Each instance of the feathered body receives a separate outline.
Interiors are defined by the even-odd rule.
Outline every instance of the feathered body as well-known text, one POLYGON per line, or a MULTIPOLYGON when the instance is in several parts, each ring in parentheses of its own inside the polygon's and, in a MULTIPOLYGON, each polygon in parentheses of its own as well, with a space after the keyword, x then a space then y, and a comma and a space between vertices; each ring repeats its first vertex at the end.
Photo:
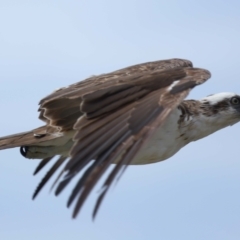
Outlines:
POLYGON ((42 169, 56 155, 60 155, 37 188, 33 197, 35 197, 58 168, 65 163, 55 183, 57 187, 55 192, 57 196, 83 168, 88 167, 80 178, 68 200, 68 207, 76 199, 73 217, 77 215, 87 197, 99 179, 112 163, 116 165, 106 179, 101 193, 97 201, 93 215, 95 215, 101 202, 114 179, 120 175, 131 164, 146 164, 158 162, 167 159, 173 155, 188 143, 204 137, 224 127, 234 124, 240 120, 240 97, 233 93, 224 93, 212 95, 200 100, 183 100, 192 88, 204 82, 211 76, 208 70, 193 68, 190 61, 178 59, 172 59, 141 64, 133 66, 110 73, 92 77, 88 79, 58 90, 40 101, 40 119, 44 121, 47 125, 31 131, 1 138, 0 143, 0 150, 20 146, 21 154, 27 158, 42 159, 35 173, 42 169))

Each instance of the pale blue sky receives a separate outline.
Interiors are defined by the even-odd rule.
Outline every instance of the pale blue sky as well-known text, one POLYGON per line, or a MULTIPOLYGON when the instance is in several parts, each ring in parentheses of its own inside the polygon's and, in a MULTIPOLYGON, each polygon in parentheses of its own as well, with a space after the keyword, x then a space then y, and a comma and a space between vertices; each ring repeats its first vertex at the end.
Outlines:
MULTIPOLYGON (((167 1, 157 0, 130 0, 112 1, 108 0, 50 1, 5 0, 0 2, 0 105, 1 110, 0 127, 0 136, 31 129, 42 124, 37 118, 38 101, 55 89, 73 83, 91 75, 107 72, 133 64, 149 61, 176 57, 192 60, 195 66, 209 69, 212 73, 211 80, 193 91, 189 97, 198 98, 217 92, 232 91, 240 93, 239 59, 240 53, 240 2, 236 0, 225 1, 215 0, 209 1, 171 0, 167 1)), ((38 162, 22 158, 18 149, 0 151, 0 239, 48 240, 53 239, 119 240, 146 239, 180 240, 223 239, 238 240, 240 235, 240 169, 239 148, 240 124, 223 130, 205 139, 191 144, 167 161, 147 166, 129 167, 118 185, 110 191, 100 210, 95 222, 91 220, 92 207, 96 198, 96 191, 91 195, 77 220, 71 220, 71 211, 65 208, 67 196, 70 192, 69 187, 58 199, 49 194, 49 184, 33 203, 31 195, 43 174, 33 178, 32 173, 38 162)))

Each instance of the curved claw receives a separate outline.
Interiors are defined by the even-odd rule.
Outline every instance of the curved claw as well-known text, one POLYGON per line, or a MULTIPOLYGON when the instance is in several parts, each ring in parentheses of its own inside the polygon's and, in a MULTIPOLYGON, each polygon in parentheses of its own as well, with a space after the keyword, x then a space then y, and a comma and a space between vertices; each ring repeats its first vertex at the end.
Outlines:
POLYGON ((20 148, 20 152, 23 157, 26 157, 28 151, 28 147, 26 146, 21 146, 20 148))

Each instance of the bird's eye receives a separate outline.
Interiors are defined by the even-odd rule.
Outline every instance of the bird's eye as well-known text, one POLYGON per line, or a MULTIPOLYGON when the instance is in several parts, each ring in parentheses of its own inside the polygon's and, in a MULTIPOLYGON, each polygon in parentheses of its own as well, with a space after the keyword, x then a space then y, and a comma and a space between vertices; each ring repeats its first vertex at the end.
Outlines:
POLYGON ((239 105, 240 103, 240 99, 236 97, 232 97, 234 98, 231 98, 231 103, 234 105, 239 105))

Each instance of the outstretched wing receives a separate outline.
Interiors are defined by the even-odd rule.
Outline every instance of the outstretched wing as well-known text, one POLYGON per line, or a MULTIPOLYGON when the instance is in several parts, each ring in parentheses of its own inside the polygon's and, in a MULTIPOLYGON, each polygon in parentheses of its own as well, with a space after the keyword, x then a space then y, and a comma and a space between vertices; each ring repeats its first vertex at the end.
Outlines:
MULTIPOLYGON (((112 163, 115 163, 115 166, 104 182, 102 190, 98 198, 93 214, 94 218, 103 199, 114 179, 119 177, 130 163, 134 157, 145 143, 167 118, 171 111, 177 107, 187 95, 192 88, 204 82, 210 77, 210 73, 206 70, 193 68, 190 61, 178 59, 174 59, 137 65, 97 77, 93 77, 60 90, 43 99, 40 103, 40 118, 46 121, 49 126, 58 126, 63 132, 73 128, 77 131, 74 137, 74 145, 71 150, 70 157, 57 179, 56 196, 60 193, 78 173, 88 166, 87 170, 81 175, 68 200, 68 207, 76 200, 73 217, 76 217, 87 197, 95 185, 112 163)), ((55 171, 67 158, 61 156, 47 174, 34 193, 34 198, 36 196, 55 171)), ((52 159, 44 159, 36 171, 40 169, 52 159)))

